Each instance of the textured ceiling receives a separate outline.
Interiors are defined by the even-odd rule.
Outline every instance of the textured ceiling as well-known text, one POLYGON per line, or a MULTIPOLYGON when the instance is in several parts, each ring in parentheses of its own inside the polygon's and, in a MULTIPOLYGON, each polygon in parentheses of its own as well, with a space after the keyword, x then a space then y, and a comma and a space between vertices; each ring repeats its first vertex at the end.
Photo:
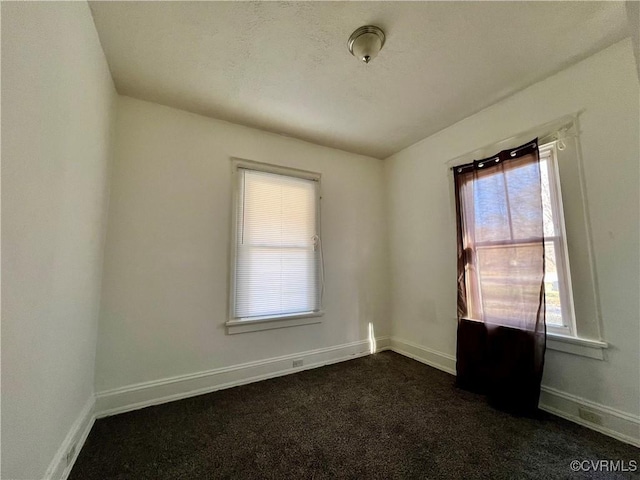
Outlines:
POLYGON ((383 158, 627 36, 624 2, 152 2, 90 2, 98 33, 119 93, 357 153, 383 158), (375 24, 386 30, 386 46, 368 66, 350 56, 345 43, 354 29, 365 24, 375 24))

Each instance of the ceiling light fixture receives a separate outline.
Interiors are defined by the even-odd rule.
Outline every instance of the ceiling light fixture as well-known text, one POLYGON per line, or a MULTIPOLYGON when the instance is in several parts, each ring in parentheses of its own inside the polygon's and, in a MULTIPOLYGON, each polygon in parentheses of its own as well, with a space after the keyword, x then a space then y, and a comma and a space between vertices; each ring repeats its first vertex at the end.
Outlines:
POLYGON ((385 41, 385 35, 382 29, 376 26, 371 25, 367 25, 359 28, 354 31, 349 38, 348 42, 348 46, 350 53, 360 60, 367 64, 374 58, 375 58, 384 45, 385 41))

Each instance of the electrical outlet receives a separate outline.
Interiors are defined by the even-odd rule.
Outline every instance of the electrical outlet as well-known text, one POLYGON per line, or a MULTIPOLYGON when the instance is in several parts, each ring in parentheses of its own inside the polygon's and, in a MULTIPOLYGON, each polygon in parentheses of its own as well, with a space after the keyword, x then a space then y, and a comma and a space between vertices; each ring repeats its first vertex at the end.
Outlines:
POLYGON ((70 465, 74 458, 76 449, 76 445, 75 444, 71 446, 71 447, 67 453, 66 458, 66 464, 67 466, 70 465))
POLYGON ((303 359, 297 359, 293 360, 293 368, 295 368, 303 366, 303 359))
POLYGON ((587 410, 583 408, 579 408, 579 417, 591 423, 599 425, 602 425, 602 419, 601 415, 598 414, 589 410, 587 410))

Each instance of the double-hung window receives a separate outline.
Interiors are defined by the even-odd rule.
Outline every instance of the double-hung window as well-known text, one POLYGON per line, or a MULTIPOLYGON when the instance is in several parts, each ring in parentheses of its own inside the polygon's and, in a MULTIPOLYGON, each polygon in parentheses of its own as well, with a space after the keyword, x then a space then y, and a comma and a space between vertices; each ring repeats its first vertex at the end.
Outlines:
POLYGON ((235 188, 234 199, 231 311, 231 318, 227 325, 232 333, 311 323, 317 323, 321 312, 322 274, 321 276, 319 174, 245 161, 234 161, 235 188), (248 324, 253 324, 254 328, 246 329, 248 324))
POLYGON ((494 324, 515 325, 519 320, 510 317, 519 309, 514 305, 514 298, 525 304, 538 304, 539 286, 528 277, 537 275, 537 263, 529 258, 538 255, 539 242, 535 237, 542 234, 544 238, 544 275, 545 313, 547 332, 571 336, 575 334, 572 294, 557 163, 555 142, 539 146, 539 162, 511 169, 507 172, 489 170, 480 172, 476 177, 461 186, 461 195, 468 198, 462 205, 462 214, 473 231, 465 236, 464 247, 467 251, 466 279, 467 317, 474 319, 490 319, 494 324), (542 229, 536 229, 538 215, 542 216, 542 229), (536 199, 542 198, 541 212, 536 199))

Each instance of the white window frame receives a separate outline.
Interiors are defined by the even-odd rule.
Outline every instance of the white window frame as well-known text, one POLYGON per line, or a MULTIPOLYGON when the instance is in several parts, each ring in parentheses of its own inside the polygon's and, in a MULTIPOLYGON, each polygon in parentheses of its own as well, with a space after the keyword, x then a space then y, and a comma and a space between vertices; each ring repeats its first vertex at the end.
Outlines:
POLYGON ((558 276, 558 281, 561 286, 561 302, 563 326, 559 326, 547 324, 547 333, 575 337, 577 333, 570 265, 566 239, 566 231, 559 173, 557 165, 557 151, 556 142, 539 145, 540 158, 545 157, 549 178, 550 200, 553 216, 555 236, 551 237, 545 236, 545 243, 553 243, 556 256, 556 264, 558 276))
MULTIPOLYGON (((324 312, 322 308, 322 297, 320 293, 320 309, 316 311, 288 314, 282 314, 244 319, 235 316, 236 285, 237 241, 238 230, 236 221, 238 212, 241 207, 240 202, 240 177, 239 170, 243 169, 275 174, 304 179, 317 182, 316 195, 316 228, 317 234, 321 239, 321 174, 314 172, 293 168, 269 164, 238 158, 231 158, 232 170, 232 203, 231 222, 229 304, 229 319, 226 324, 228 334, 244 333, 288 327, 321 323, 324 312)), ((319 285, 319 289, 323 290, 323 285, 319 285)), ((323 269, 322 264, 317 267, 323 269)), ((319 275, 324 276, 322 270, 319 275)))

